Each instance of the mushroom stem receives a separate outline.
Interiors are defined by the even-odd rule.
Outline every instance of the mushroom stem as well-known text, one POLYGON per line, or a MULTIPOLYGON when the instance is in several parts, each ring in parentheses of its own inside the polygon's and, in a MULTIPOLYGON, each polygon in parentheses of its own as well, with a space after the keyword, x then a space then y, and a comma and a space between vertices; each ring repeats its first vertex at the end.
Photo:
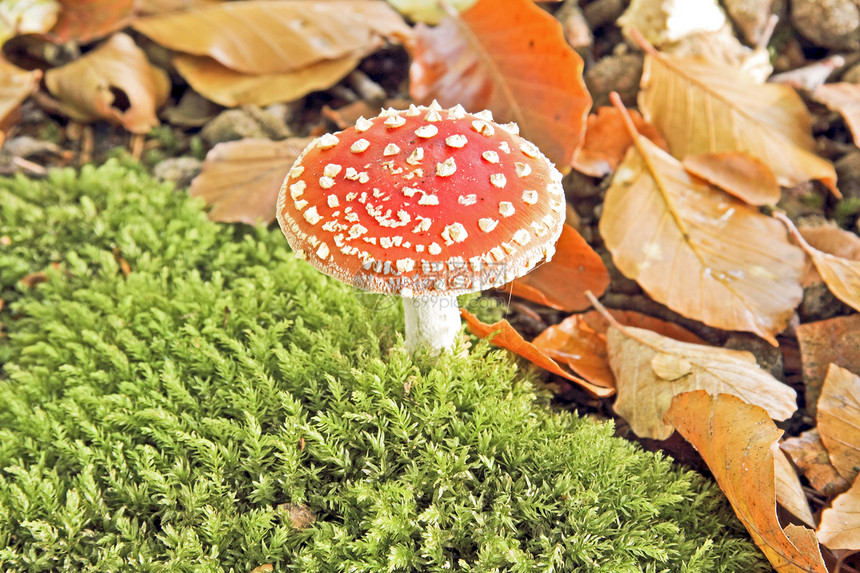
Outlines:
POLYGON ((413 298, 403 298, 406 337, 405 342, 408 352, 413 353, 420 348, 424 349, 435 355, 451 350, 453 346, 460 329, 461 323, 460 313, 456 296, 418 296, 413 298))

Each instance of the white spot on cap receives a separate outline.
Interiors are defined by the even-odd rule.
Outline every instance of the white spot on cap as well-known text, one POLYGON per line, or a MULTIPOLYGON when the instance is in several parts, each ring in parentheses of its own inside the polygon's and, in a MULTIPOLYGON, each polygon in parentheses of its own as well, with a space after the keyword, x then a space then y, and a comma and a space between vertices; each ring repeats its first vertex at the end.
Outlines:
POLYGON ((385 156, 390 156, 395 155, 400 152, 400 148, 394 143, 388 143, 384 149, 383 154, 385 156))
POLYGON ((415 247, 414 246, 416 252, 420 253, 424 251, 425 249, 425 245, 421 244, 416 244, 415 247))
POLYGON ((465 146, 468 141, 464 135, 460 134, 455 134, 450 136, 445 139, 446 145, 455 148, 461 148, 465 146))
POLYGON ((295 165, 290 169, 289 176, 294 179, 295 179, 301 176, 305 169, 305 167, 301 165, 295 165))
POLYGON ((564 195, 564 191, 563 186, 559 183, 551 183, 547 186, 547 190, 552 194, 562 196, 560 195, 564 195))
POLYGON ((506 186, 506 178, 503 174, 500 173, 496 174, 490 174, 490 181, 493 186, 497 188, 502 189, 506 186))
POLYGON ((439 200, 437 196, 433 195, 425 194, 419 199, 418 204, 426 206, 439 205, 439 200))
POLYGON ((458 197, 458 203, 465 206, 471 205, 477 203, 477 196, 474 194, 468 194, 466 195, 462 195, 458 197))
POLYGON ((415 130, 415 134, 419 137, 424 138, 430 138, 434 136, 438 133, 438 129, 435 125, 429 124, 428 125, 424 125, 415 130))
POLYGON ((490 137, 494 135, 494 130, 493 126, 485 121, 479 120, 473 120, 471 125, 474 130, 479 133, 487 137, 490 137))
POLYGON ((305 211, 303 215, 306 221, 312 225, 319 223, 323 218, 318 212, 316 206, 314 206, 305 211))
POLYGON ((555 211, 560 213, 564 211, 564 201, 558 200, 550 200, 549 204, 551 210, 555 211))
POLYGON ((527 156, 533 158, 537 158, 540 153, 536 146, 529 142, 523 141, 520 145, 521 151, 527 156))
POLYGON ((434 111, 441 111, 442 109, 441 105, 440 105, 436 99, 434 99, 427 107, 426 109, 434 111))
POLYGON ((403 187, 402 190, 403 194, 407 197, 413 197, 416 193, 420 193, 424 194, 424 191, 418 188, 408 187, 403 187))
POLYGON ((406 258, 397 260, 395 265, 398 272, 402 273, 409 272, 413 270, 415 263, 414 259, 406 258))
POLYGON ((509 217, 513 215, 515 211, 513 204, 511 202, 503 201, 499 203, 499 213, 504 217, 509 217))
POLYGON ((528 164, 519 162, 515 162, 515 167, 516 173, 518 177, 526 177, 532 172, 532 168, 528 164))
POLYGON ((371 143, 367 140, 362 138, 355 141, 350 147, 350 151, 354 153, 360 153, 366 151, 369 147, 371 143))
POLYGON ((487 150, 482 153, 482 157, 491 164, 495 164, 499 163, 499 157, 498 153, 492 150, 487 150))
POLYGON ((384 126, 391 128, 396 128, 401 126, 406 123, 406 119, 399 115, 390 115, 384 122, 384 126))
POLYGON ((489 253, 492 258, 496 261, 501 261, 505 256, 504 250, 497 246, 490 249, 489 253))
POLYGON ((371 120, 367 119, 361 116, 356 120, 355 126, 355 130, 358 134, 368 130, 373 126, 373 122, 371 120))
POLYGON ((481 230, 485 232, 490 232, 497 226, 498 222, 497 220, 490 218, 482 218, 478 220, 478 225, 481 230))
POLYGON ((500 127, 510 134, 515 135, 519 134, 519 125, 513 122, 509 123, 500 125, 500 127))
POLYGON ((425 232, 428 231, 433 221, 429 218, 417 216, 419 222, 413 230, 412 232, 415 233, 425 232))
POLYGON ((339 143, 339 139, 333 134, 328 133, 323 135, 317 139, 317 147, 321 149, 329 149, 333 147, 339 143))
POLYGON ((527 230, 523 229, 519 229, 514 233, 513 237, 513 241, 523 246, 529 243, 531 239, 531 235, 527 230))
POLYGON ((321 188, 325 189, 329 189, 335 185, 335 180, 330 177, 324 176, 319 179, 319 184, 321 188))
POLYGON ((487 109, 481 111, 474 114, 474 116, 486 121, 489 122, 493 121, 493 115, 491 111, 487 109))
POLYGON ((327 203, 330 208, 335 208, 339 206, 339 201, 337 196, 333 194, 331 194, 327 196, 327 203))
POLYGON ((448 110, 448 119, 462 119, 466 116, 466 112, 462 105, 458 104, 448 110))
POLYGON ((414 117, 420 115, 421 111, 418 107, 413 104, 410 104, 410 105, 407 111, 406 110, 406 115, 410 117, 414 117))
POLYGON ((345 174, 346 179, 353 180, 357 180, 359 176, 358 172, 355 168, 351 167, 347 167, 345 174))
POLYGON ((424 148, 419 147, 413 150, 413 151, 407 159, 406 162, 411 165, 418 165, 423 160, 424 156, 424 148))
POLYGON ((441 253, 442 251, 441 246, 434 242, 430 244, 428 248, 428 252, 432 255, 437 255, 441 253))
POLYGON ((510 147, 507 141, 502 141, 499 145, 499 149, 505 153, 508 154, 511 152, 510 147))
POLYGON ((295 208, 300 211, 305 208, 308 204, 308 201, 304 200, 295 200, 294 203, 295 208))
POLYGON ((325 166, 323 172, 324 176, 332 178, 338 175, 342 169, 341 165, 330 163, 325 166))
POLYGON ((290 192, 292 198, 295 199, 302 195, 302 194, 306 188, 306 183, 303 181, 298 181, 295 183, 291 184, 289 188, 290 192))
POLYGON ((358 176, 358 181, 363 184, 368 182, 369 180, 369 175, 365 172, 360 172, 358 176))
POLYGON ((446 240, 446 244, 459 243, 464 241, 469 236, 464 226, 460 222, 455 222, 445 227, 442 233, 442 237, 446 240))
POLYGON ((522 196, 523 202, 529 205, 533 205, 537 203, 538 199, 538 195, 537 191, 533 190, 524 190, 522 196))
POLYGON ((453 157, 450 157, 442 163, 436 163, 436 175, 442 177, 447 177, 453 175, 456 171, 457 167, 455 161, 453 157))
POLYGON ((424 117, 425 121, 430 122, 436 122, 441 121, 442 118, 438 110, 430 110, 424 117))
POLYGON ((329 253, 329 248, 326 243, 321 243, 317 249, 316 254, 320 259, 324 260, 328 257, 329 253))

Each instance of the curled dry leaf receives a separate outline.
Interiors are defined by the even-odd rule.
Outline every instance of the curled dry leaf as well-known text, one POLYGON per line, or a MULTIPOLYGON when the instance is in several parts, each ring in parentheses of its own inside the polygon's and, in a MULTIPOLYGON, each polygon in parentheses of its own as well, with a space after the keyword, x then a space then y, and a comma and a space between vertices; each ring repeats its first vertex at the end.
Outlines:
POLYGON ((714 477, 753 539, 779 573, 828 573, 813 531, 803 527, 789 526, 784 530, 780 525, 775 510, 774 456, 778 451, 778 440, 782 432, 772 423, 767 412, 734 396, 723 394, 713 397, 702 390, 676 396, 666 414, 666 421, 676 428, 682 436, 696 448, 712 472, 714 477))
POLYGON ((842 115, 852 134, 855 145, 860 146, 860 85, 848 83, 823 84, 814 91, 813 97, 835 111, 842 115))
POLYGON ((762 160, 774 174, 780 185, 789 187, 813 179, 821 180, 835 195, 840 196, 836 186, 836 174, 833 165, 815 154, 809 113, 799 95, 789 86, 773 84, 760 84, 744 78, 729 67, 694 58, 678 58, 658 53, 652 47, 646 55, 638 102, 645 119, 651 122, 666 138, 673 155, 678 158, 694 155, 726 151, 745 152, 762 160))
POLYGON ((510 286, 512 294, 559 310, 572 311, 581 310, 590 306, 590 301, 584 296, 585 291, 590 291, 597 296, 601 296, 608 286, 610 281, 609 274, 599 255, 595 252, 575 229, 565 224, 556 246, 556 251, 551 261, 540 266, 526 275, 501 288, 506 291, 510 286))
POLYGON ((774 459, 775 463, 775 493, 777 502, 804 523, 814 528, 815 522, 809 503, 797 473, 784 452, 780 451, 775 453, 774 459))
POLYGON ((496 0, 481 0, 459 16, 446 18, 434 29, 420 24, 416 29, 416 45, 410 70, 411 94, 415 100, 423 102, 436 99, 444 106, 462 105, 471 112, 489 108, 500 122, 516 122, 525 138, 533 142, 562 169, 571 164, 575 149, 579 144, 591 102, 582 78, 583 60, 565 41, 560 23, 530 0, 508 0, 502 10, 496 0))
POLYGON ((293 72, 320 62, 345 58, 361 58, 378 48, 385 38, 407 42, 412 33, 400 15, 386 3, 373 0, 336 0, 325 2, 306 0, 251 0, 244 2, 227 2, 183 12, 141 19, 133 23, 134 28, 165 47, 196 56, 209 56, 227 68, 248 75, 257 75, 293 72))
POLYGON ((96 39, 104 37, 127 26, 133 16, 134 0, 59 0, 61 8, 57 22, 45 38, 52 42, 60 44, 72 41, 82 44, 88 43, 96 39))
POLYGON ((118 123, 133 133, 145 133, 159 124, 155 109, 165 102, 169 94, 170 82, 165 71, 151 65, 143 52, 128 35, 119 33, 97 48, 64 66, 48 70, 45 75, 45 81, 49 91, 58 101, 61 110, 70 117, 78 121, 85 122, 102 119, 118 123), (124 110, 114 106, 116 97, 115 92, 121 92, 128 101, 128 107, 124 110))
POLYGON ((268 224, 275 220, 275 208, 278 192, 290 166, 299 154, 310 142, 310 138, 292 138, 282 141, 273 141, 261 139, 245 139, 237 141, 220 143, 210 150, 203 163, 201 173, 191 182, 190 195, 201 198, 210 206, 209 219, 220 222, 240 222, 253 225, 262 222, 268 224))
POLYGON ((181 54, 173 59, 177 70, 197 92, 214 102, 229 107, 245 105, 254 105, 265 106, 273 103, 294 101, 313 91, 327 89, 351 72, 358 65, 360 58, 351 56, 318 62, 295 71, 267 74, 251 75, 231 70, 210 57, 181 54))
POLYGON ((622 325, 646 329, 679 341, 705 345, 705 341, 685 328, 675 323, 669 322, 634 311, 628 310, 604 309, 604 311, 593 310, 582 314, 583 321, 598 333, 605 335, 611 325, 606 313, 616 322, 622 325))
POLYGON ((682 164, 686 170, 747 203, 754 205, 774 205, 780 200, 781 190, 771 170, 759 159, 744 152, 729 151, 688 156, 683 158, 682 164))
POLYGON ((817 404, 826 375, 831 363, 855 372, 860 372, 860 315, 855 314, 799 325, 796 330, 802 360, 806 407, 813 416, 817 410, 817 404))
POLYGON ((788 241, 785 231, 770 218, 759 213, 757 209, 689 175, 678 161, 641 135, 628 123, 635 142, 614 176, 605 198, 599 229, 618 269, 628 277, 637 281, 652 298, 685 316, 721 329, 753 332, 776 345, 775 335, 784 329, 803 295, 799 281, 803 263, 803 253, 788 241))
POLYGON ((758 366, 751 352, 733 350, 677 341, 648 330, 619 325, 609 327, 607 335, 608 356, 616 381, 617 397, 614 407, 615 412, 627 421, 637 436, 664 440, 672 434, 673 427, 662 420, 675 395, 695 390, 704 390, 713 395, 724 393, 737 396, 749 403, 764 408, 772 418, 784 421, 796 411, 796 392, 776 379, 758 366))
POLYGON ((558 363, 566 365, 579 375, 595 385, 610 388, 615 388, 615 380, 608 361, 605 336, 594 331, 583 319, 581 315, 572 315, 556 325, 550 326, 533 340, 533 344, 558 363))
POLYGON ((860 480, 857 480, 848 491, 838 496, 833 502, 830 508, 823 510, 817 535, 820 542, 831 550, 838 550, 842 549, 855 551, 860 550, 860 480))
POLYGON ((776 211, 773 216, 783 222, 803 249, 811 258, 819 274, 834 296, 856 310, 860 310, 860 261, 847 259, 830 254, 815 248, 806 241, 788 217, 776 211))
POLYGON ((813 428, 795 437, 789 438, 782 442, 781 448, 791 459, 800 472, 807 480, 813 489, 828 497, 847 490, 851 484, 842 478, 831 463, 827 452, 822 443, 817 429, 813 428))
MULTIPOLYGON (((625 123, 621 111, 613 107, 599 107, 596 114, 589 115, 583 145, 576 151, 573 166, 576 170, 593 177, 602 177, 615 171, 633 141, 629 133, 625 128, 625 123)), ((661 148, 668 152, 668 145, 662 135, 635 110, 630 110, 629 114, 638 132, 649 139, 661 148)))
POLYGON ((40 79, 42 75, 40 71, 25 71, 10 64, 0 57, 0 146, 4 140, 4 127, 14 112, 27 97, 38 89, 40 79))
POLYGON ((534 345, 524 340, 520 334, 505 320, 488 325, 464 309, 461 309, 461 315, 469 327, 472 333, 481 338, 486 339, 493 344, 511 351, 538 366, 546 370, 576 383, 597 397, 607 397, 615 393, 613 388, 600 386, 583 379, 564 368, 534 345))
POLYGON ((833 465, 842 477, 850 482, 854 481, 860 467, 860 376, 836 365, 830 364, 818 403, 817 414, 817 426, 821 441, 826 449, 833 465))

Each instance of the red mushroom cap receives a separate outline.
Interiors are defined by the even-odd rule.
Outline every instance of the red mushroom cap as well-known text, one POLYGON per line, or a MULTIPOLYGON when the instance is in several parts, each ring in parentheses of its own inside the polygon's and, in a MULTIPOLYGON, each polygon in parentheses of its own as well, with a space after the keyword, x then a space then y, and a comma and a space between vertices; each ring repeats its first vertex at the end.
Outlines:
POLYGON ((281 187, 277 205, 277 219, 292 249, 324 273, 366 290, 407 296, 463 294, 501 285, 523 275, 540 263, 551 258, 565 218, 565 202, 560 173, 534 145, 519 136, 516 124, 498 125, 487 111, 475 114, 466 113, 461 106, 445 110, 434 103, 429 106, 412 106, 404 111, 390 109, 371 119, 360 118, 352 128, 315 139, 299 156, 281 187))

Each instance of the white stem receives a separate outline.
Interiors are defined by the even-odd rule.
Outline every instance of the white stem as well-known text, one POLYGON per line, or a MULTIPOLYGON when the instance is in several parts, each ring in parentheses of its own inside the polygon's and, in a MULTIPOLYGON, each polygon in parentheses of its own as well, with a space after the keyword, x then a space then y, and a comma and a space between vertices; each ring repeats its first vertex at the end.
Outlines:
POLYGON ((420 348, 427 349, 433 356, 445 351, 450 351, 459 332, 461 323, 460 314, 456 296, 420 296, 412 298, 403 298, 406 336, 405 341, 408 352, 413 353, 420 348))

